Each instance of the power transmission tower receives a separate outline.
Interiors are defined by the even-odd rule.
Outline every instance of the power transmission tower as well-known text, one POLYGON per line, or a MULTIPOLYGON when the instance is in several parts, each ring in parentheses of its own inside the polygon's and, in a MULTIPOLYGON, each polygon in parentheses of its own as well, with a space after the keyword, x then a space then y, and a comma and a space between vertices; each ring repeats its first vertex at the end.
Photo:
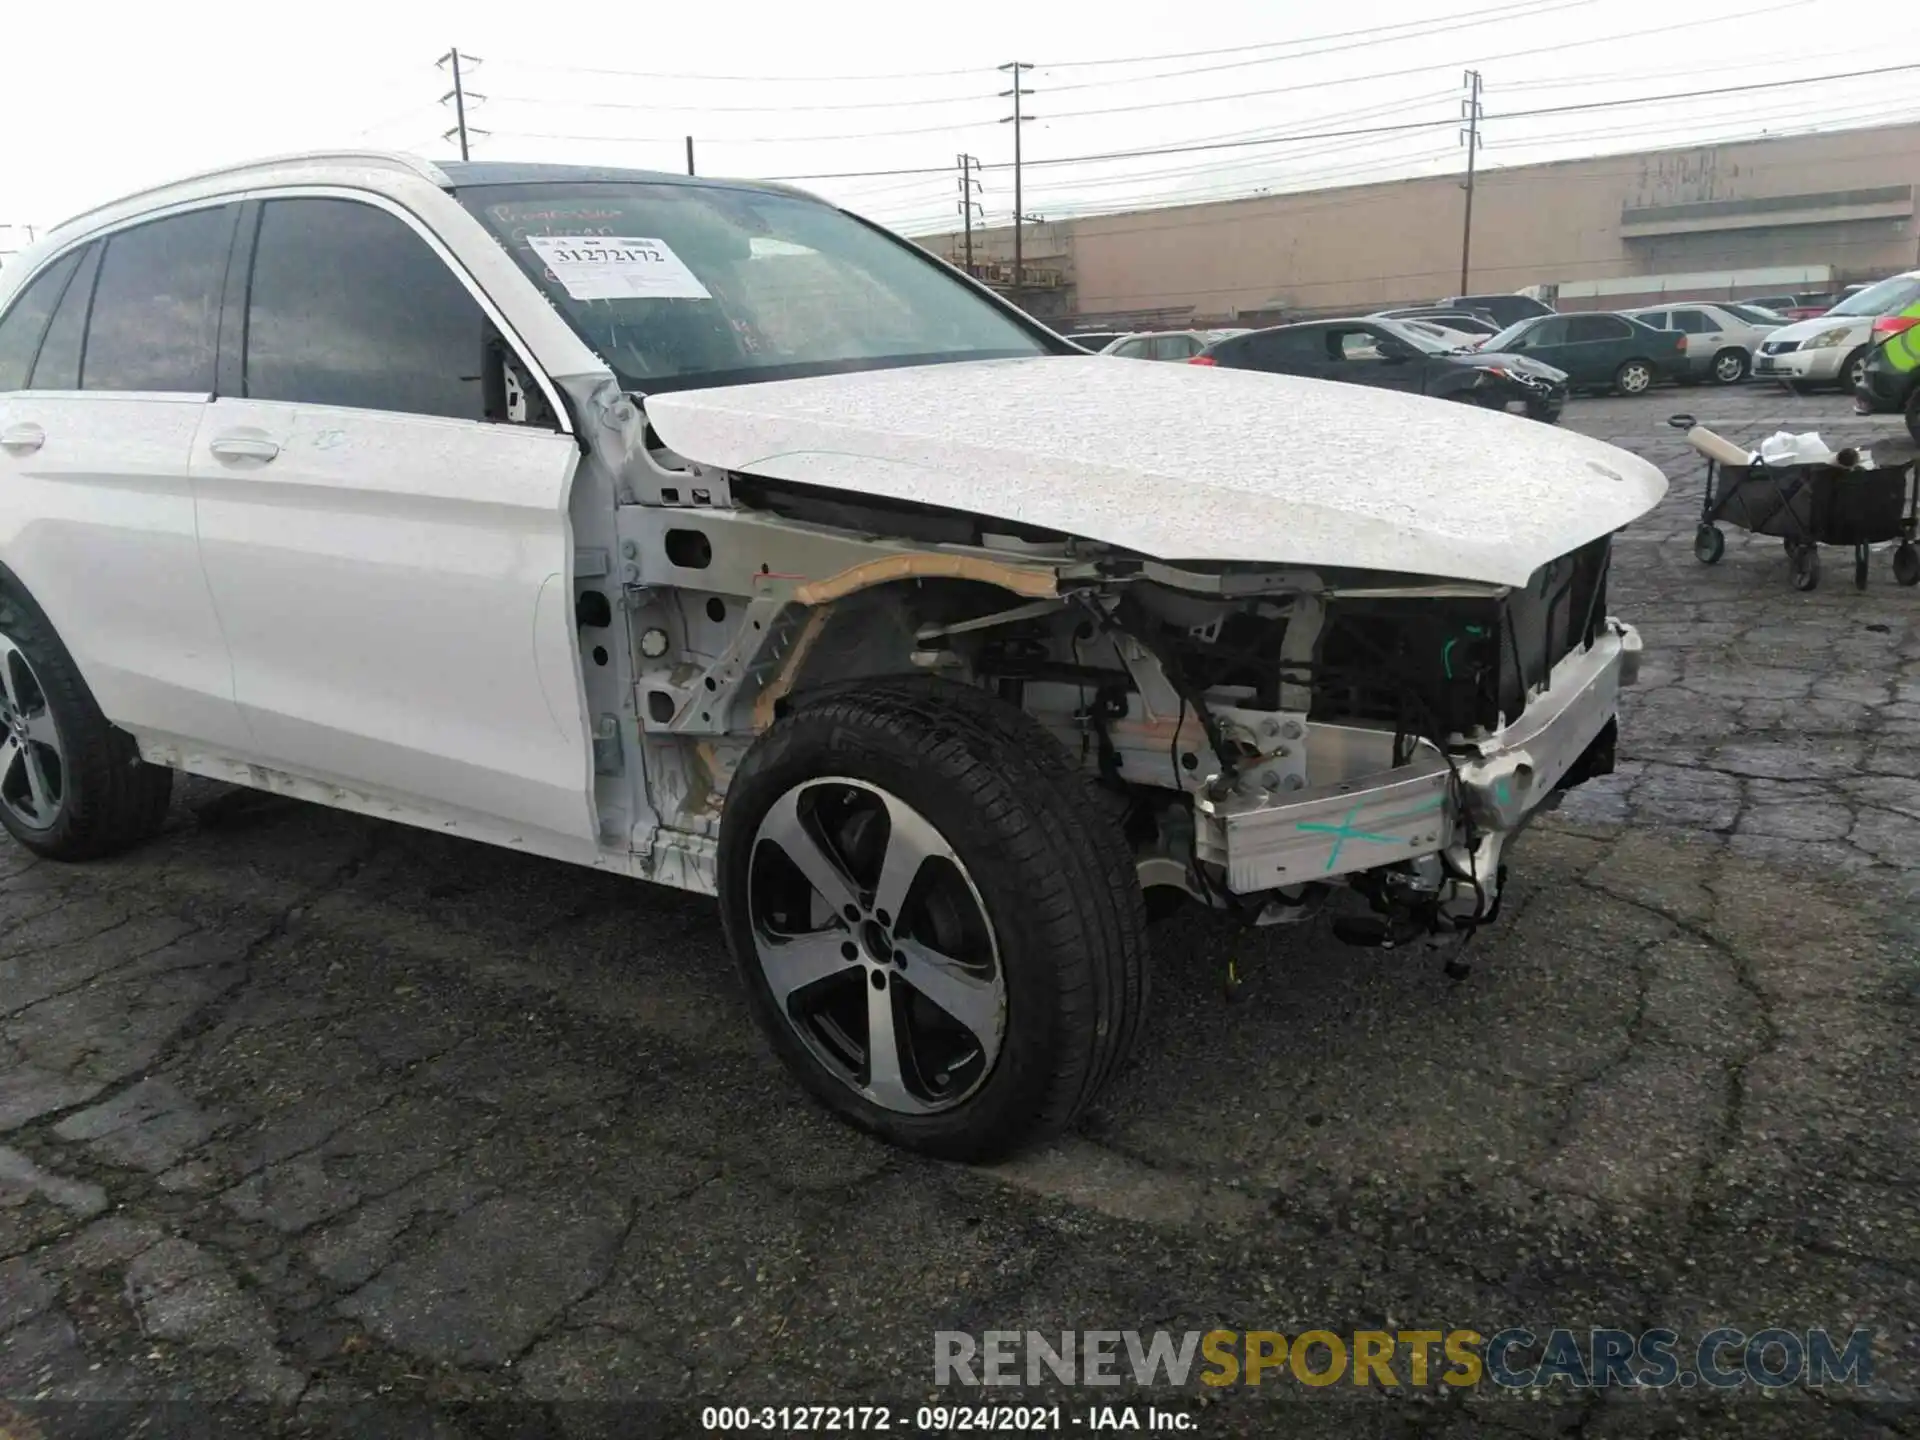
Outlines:
POLYGON ((1463 79, 1469 93, 1463 100, 1463 115, 1467 123, 1462 134, 1468 151, 1467 161, 1460 283, 1460 293, 1465 296, 1470 290, 1469 278, 1477 151, 1479 147, 1479 128, 1482 114, 1481 105, 1482 76, 1478 70, 1467 70, 1463 79))
POLYGON ((1017 290, 1024 285, 1023 225, 1025 219, 1023 201, 1022 126, 1033 117, 1023 113, 1022 97, 1034 93, 1020 84, 1024 73, 1034 67, 1028 62, 1009 62, 996 68, 1011 75, 1011 90, 1001 93, 1001 98, 1011 98, 1013 103, 1012 115, 1001 118, 1001 123, 1011 123, 1013 127, 1014 224, 1013 229, 1014 255, 1014 285, 1017 290))
POLYGON ((479 57, 463 56, 457 48, 452 48, 435 62, 437 66, 450 69, 453 88, 440 98, 440 103, 444 104, 451 100, 455 108, 456 125, 443 133, 443 139, 457 138, 462 161, 470 159, 469 135, 483 135, 487 132, 476 129, 470 130, 467 120, 467 110, 469 102, 477 103, 487 98, 466 89, 463 76, 463 63, 470 68, 477 68, 482 62, 479 57))
POLYGON ((977 208, 985 212, 973 196, 982 189, 981 181, 975 177, 980 163, 977 157, 962 153, 956 159, 961 173, 958 185, 961 196, 959 206, 964 218, 964 254, 965 266, 969 274, 973 273, 974 259, 973 236, 973 218, 977 208))

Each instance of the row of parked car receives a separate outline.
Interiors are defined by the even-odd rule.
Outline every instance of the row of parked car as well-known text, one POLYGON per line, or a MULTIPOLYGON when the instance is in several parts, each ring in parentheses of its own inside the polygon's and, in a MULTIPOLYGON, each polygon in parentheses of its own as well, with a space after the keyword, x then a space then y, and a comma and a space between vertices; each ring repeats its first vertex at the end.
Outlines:
POLYGON ((1085 347, 1111 356, 1252 369, 1399 389, 1518 411, 1546 420, 1557 418, 1568 393, 1576 389, 1638 395, 1660 382, 1734 384, 1752 378, 1775 379, 1801 391, 1827 387, 1853 393, 1861 410, 1906 411, 1920 439, 1914 366, 1885 343, 1920 323, 1920 270, 1849 290, 1816 316, 1794 315, 1753 301, 1687 301, 1614 312, 1559 313, 1527 295, 1466 296, 1347 319, 1319 320, 1262 329, 1201 329, 1145 333, 1087 332, 1071 337, 1085 347))

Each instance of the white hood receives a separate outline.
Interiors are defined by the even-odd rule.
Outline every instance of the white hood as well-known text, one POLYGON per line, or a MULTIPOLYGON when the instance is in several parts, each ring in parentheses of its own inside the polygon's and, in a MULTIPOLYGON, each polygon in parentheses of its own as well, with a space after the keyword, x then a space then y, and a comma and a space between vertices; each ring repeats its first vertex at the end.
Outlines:
POLYGON ((1764 342, 1789 340, 1803 343, 1815 336, 1831 330, 1850 328, 1859 332, 1858 336, 1846 343, 1856 343, 1870 333, 1875 317, 1871 315, 1845 316, 1824 315, 1794 322, 1770 330, 1763 337, 1764 342))
POLYGON ((1661 470, 1625 451, 1556 427, 1469 406, 1365 387, 1220 368, 1118 361, 1088 356, 987 361, 893 369, 657 395, 646 399, 646 413, 665 446, 682 457, 731 471, 979 514, 1076 535, 1167 560, 1358 568, 1523 586, 1540 565, 1647 513, 1668 488, 1661 470))

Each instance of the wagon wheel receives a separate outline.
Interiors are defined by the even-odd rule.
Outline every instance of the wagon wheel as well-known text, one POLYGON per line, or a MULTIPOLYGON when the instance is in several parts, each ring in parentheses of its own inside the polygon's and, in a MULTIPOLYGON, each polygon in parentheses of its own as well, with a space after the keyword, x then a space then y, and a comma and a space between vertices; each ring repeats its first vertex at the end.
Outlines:
POLYGON ((1820 559, 1817 545, 1807 544, 1799 547, 1792 553, 1791 576, 1794 588, 1804 592, 1812 591, 1818 586, 1820 578, 1820 559))
POLYGON ((1693 547, 1696 558, 1701 564, 1712 565, 1718 563, 1724 555, 1725 545, 1724 535, 1717 527, 1710 524, 1701 524, 1697 529, 1693 547))
POLYGON ((1854 579, 1857 590, 1863 591, 1867 588, 1870 562, 1870 550, 1868 544, 1856 544, 1854 551, 1854 579))
POLYGON ((1912 542, 1904 542, 1896 549, 1893 559, 1893 572, 1896 583, 1904 587, 1910 587, 1920 584, 1920 551, 1912 542))

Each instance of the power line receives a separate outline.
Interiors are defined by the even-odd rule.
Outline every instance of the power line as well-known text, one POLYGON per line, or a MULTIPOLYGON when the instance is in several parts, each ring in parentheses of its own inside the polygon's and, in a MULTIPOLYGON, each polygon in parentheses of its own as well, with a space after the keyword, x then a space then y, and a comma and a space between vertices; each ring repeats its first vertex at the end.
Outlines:
MULTIPOLYGON (((1358 77, 1330 79, 1283 87, 1075 111, 1057 112, 1049 117, 1050 121, 1258 98, 1357 83, 1397 78, 1428 72, 1456 62, 1440 61, 1358 77)), ((1573 41, 1478 57, 1479 64, 1549 53, 1559 53, 1592 45, 1639 39, 1720 22, 1733 17, 1721 16, 1679 22, 1671 25, 1622 34, 1602 36, 1583 41, 1573 41)), ((1748 12, 1740 18, 1746 20, 1811 4, 1815 0, 1784 0, 1780 4, 1748 12)))
MULTIPOLYGON (((1524 20, 1592 4, 1599 0, 1559 0, 1556 4, 1542 0, 1524 0, 1524 3, 1511 5, 1452 23, 1433 25, 1428 29, 1382 38, 1375 34, 1373 38, 1308 51, 1101 80, 1077 82, 1049 87, 1052 92, 1133 84, 1313 58, 1475 28, 1503 19, 1524 20)), ((1398 28, 1431 22, 1403 22, 1398 28)), ((1375 32, 1348 32, 1367 36, 1375 32)))

